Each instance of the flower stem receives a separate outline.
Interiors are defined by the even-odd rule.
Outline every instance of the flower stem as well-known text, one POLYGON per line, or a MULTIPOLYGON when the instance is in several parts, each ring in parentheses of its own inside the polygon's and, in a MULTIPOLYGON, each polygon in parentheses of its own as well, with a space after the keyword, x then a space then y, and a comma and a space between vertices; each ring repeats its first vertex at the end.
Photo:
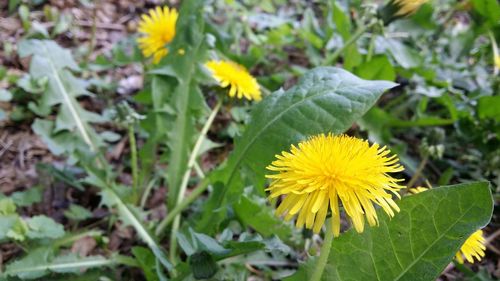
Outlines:
POLYGON ((412 177, 409 181, 407 185, 408 188, 412 187, 420 177, 422 172, 426 165, 428 161, 429 156, 430 155, 426 154, 420 163, 412 177))
POLYGON ((132 122, 128 127, 129 140, 131 153, 131 159, 132 181, 132 188, 134 196, 134 201, 138 201, 139 199, 138 180, 138 170, 137 149, 134 125, 132 122))
POLYGON ((360 25, 355 32, 345 43, 342 47, 338 49, 332 54, 327 56, 324 61, 324 65, 330 65, 334 63, 335 63, 338 58, 343 52, 360 38, 366 31, 368 29, 377 23, 377 21, 374 21, 366 25, 360 25))
POLYGON ((201 181, 197 187, 180 203, 173 208, 168 214, 160 223, 157 227, 155 231, 155 236, 161 236, 165 228, 173 221, 175 217, 179 214, 189 205, 193 202, 209 187, 209 181, 206 177, 203 181, 201 181))
MULTIPOLYGON (((200 149, 204 139, 216 116, 222 104, 222 99, 220 99, 210 114, 203 128, 202 129, 189 158, 187 168, 183 177, 176 202, 176 206, 180 205, 185 192, 187 188, 188 183, 192 168, 194 167, 200 149)), ((170 240, 170 257, 171 261, 175 264, 175 257, 177 248, 177 244, 176 240, 177 236, 177 232, 180 225, 180 212, 175 216, 171 231, 170 240)))
POLYGON ((326 223, 327 227, 323 244, 320 251, 320 255, 313 273, 311 278, 310 281, 320 281, 325 267, 327 263, 327 262, 334 236, 332 228, 332 223, 333 223, 331 219, 329 219, 326 223))

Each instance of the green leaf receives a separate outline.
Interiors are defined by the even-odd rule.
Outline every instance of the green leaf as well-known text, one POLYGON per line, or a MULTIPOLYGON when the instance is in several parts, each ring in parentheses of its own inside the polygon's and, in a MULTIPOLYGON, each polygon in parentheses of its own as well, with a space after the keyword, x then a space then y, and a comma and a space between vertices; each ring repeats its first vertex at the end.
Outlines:
POLYGON ((379 56, 374 56, 371 60, 367 62, 362 64, 356 68, 355 73, 360 77, 364 79, 370 79, 368 80, 378 79, 392 81, 394 81, 396 77, 396 74, 394 69, 387 57, 384 54, 379 56))
POLYGON ((53 251, 49 248, 36 248, 38 249, 31 250, 29 254, 21 259, 15 261, 6 266, 5 270, 1 275, 0 273, 0 278, 15 276, 22 279, 34 279, 42 277, 48 273, 48 269, 46 265, 49 264, 49 259, 53 258, 53 251))
POLYGON ((267 206, 264 198, 256 197, 251 199, 247 196, 242 196, 240 201, 234 205, 234 209, 238 217, 245 223, 249 225, 259 233, 266 237, 273 235, 276 235, 283 239, 287 239, 292 233, 291 224, 285 222, 273 214, 274 211, 268 206, 267 206))
POLYGON ((14 202, 17 206, 25 207, 26 206, 31 206, 32 204, 40 202, 42 199, 42 188, 40 187, 32 187, 25 191, 19 192, 14 192, 10 197, 14 202))
POLYGON ((485 97, 481 97, 478 101, 477 111, 478 111, 479 118, 484 119, 490 118, 495 120, 500 121, 500 115, 499 111, 500 107, 500 96, 483 96, 485 97))
POLYGON ((155 238, 149 231, 141 222, 131 207, 123 202, 116 192, 110 187, 102 189, 101 195, 104 201, 108 207, 116 207, 118 210, 121 219, 126 225, 130 225, 134 228, 138 235, 146 244, 149 247, 156 257, 167 270, 172 270, 172 264, 168 261, 167 256, 164 251, 158 243, 155 238))
MULTIPOLYGON (((493 202, 488 182, 475 182, 431 189, 422 193, 403 198, 398 204, 401 210, 395 217, 391 219, 379 209, 378 215, 380 220, 378 227, 368 227, 361 235, 351 230, 334 240, 326 269, 321 280, 397 280, 421 281, 435 280, 452 259, 466 239, 474 232, 488 223, 491 217, 493 209, 493 202)), ((307 280, 314 266, 314 261, 302 268, 293 276, 285 280, 291 281, 298 280, 307 280)))
POLYGON ((147 281, 156 281, 160 279, 156 276, 155 255, 148 249, 143 247, 133 247, 132 252, 135 257, 145 276, 147 281))
POLYGON ((423 59, 418 52, 411 48, 405 45, 401 42, 395 39, 385 38, 379 35, 376 39, 376 45, 383 49, 384 51, 389 53, 400 66, 404 68, 413 68, 417 67, 422 64, 423 59))
MULTIPOLYGON (((79 69, 69 50, 63 49, 53 41, 47 40, 23 40, 19 45, 19 55, 22 57, 32 56, 30 67, 30 74, 33 78, 38 79, 44 77, 48 77, 48 83, 47 88, 36 104, 31 103, 30 108, 35 112, 39 113, 44 112, 48 114, 53 106, 60 105, 56 120, 50 128, 52 130, 49 134, 44 132, 44 139, 50 138, 55 134, 61 131, 67 131, 73 134, 73 145, 67 145, 69 137, 61 139, 54 136, 53 143, 60 143, 60 141, 67 141, 56 147, 52 144, 48 148, 55 149, 54 153, 69 152, 73 152, 80 146, 84 145, 80 150, 89 150, 95 153, 102 142, 99 137, 89 125, 92 122, 99 122, 104 120, 100 116, 94 113, 87 111, 78 103, 77 98, 82 95, 90 95, 86 88, 87 82, 75 77, 70 70, 75 71, 79 69), (74 138, 75 135, 80 138, 74 138)), ((40 127, 34 127, 34 131, 40 131, 40 127)))
POLYGON ((7 215, 16 214, 16 206, 14 202, 11 198, 4 198, 0 199, 0 215, 3 215, 1 216, 7 215))
POLYGON ((39 248, 31 251, 27 256, 8 265, 5 270, 0 276, 0 278, 5 277, 11 277, 15 276, 22 279, 34 279, 42 277, 52 272, 61 273, 72 273, 81 274, 85 269, 108 266, 112 266, 120 263, 119 256, 108 259, 101 256, 96 256, 80 257, 73 253, 67 255, 55 257, 53 251, 49 248, 39 248))
POLYGON ((54 239, 61 238, 65 234, 63 226, 52 219, 43 215, 39 215, 26 220, 28 227, 27 237, 31 239, 38 239, 47 238, 54 239))
POLYGON ((80 221, 88 219, 92 217, 92 213, 83 207, 75 204, 71 204, 69 208, 69 209, 64 212, 64 215, 68 218, 75 221, 80 221))
POLYGON ((472 0, 471 2, 475 10, 484 17, 486 18, 488 22, 492 25, 496 25, 500 19, 500 4, 495 0, 472 0))

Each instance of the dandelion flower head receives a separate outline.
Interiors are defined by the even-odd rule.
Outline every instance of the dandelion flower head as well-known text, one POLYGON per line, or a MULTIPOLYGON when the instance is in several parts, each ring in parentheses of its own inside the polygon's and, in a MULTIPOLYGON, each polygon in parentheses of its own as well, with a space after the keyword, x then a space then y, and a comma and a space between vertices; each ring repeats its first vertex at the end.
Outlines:
POLYGON ((225 88, 229 86, 229 97, 236 97, 240 99, 244 97, 249 100, 254 100, 258 101, 261 100, 261 92, 257 81, 248 71, 244 66, 231 61, 220 61, 212 60, 204 64, 210 71, 221 87, 225 88))
POLYGON ((175 36, 176 30, 176 24, 178 17, 178 12, 175 8, 170 9, 167 7, 157 7, 155 10, 151 9, 148 14, 143 14, 139 23, 138 31, 144 35, 137 39, 140 48, 144 56, 148 57, 152 56, 155 64, 159 62, 162 58, 168 54, 168 49, 164 46, 171 42, 175 36))
POLYGON ((483 236, 483 230, 478 230, 471 235, 464 243, 460 249, 455 256, 456 260, 461 264, 465 263, 463 257, 470 263, 474 263, 474 257, 478 262, 485 256, 485 252, 486 248, 484 244, 485 244, 485 240, 483 236))
POLYGON ((427 0, 394 0, 394 2, 398 7, 399 5, 399 10, 397 11, 396 16, 403 16, 410 15, 416 12, 420 7, 422 5, 427 2, 429 1, 427 0))
POLYGON ((282 152, 266 169, 276 173, 265 176, 273 180, 267 190, 270 191, 270 198, 283 197, 281 202, 276 211, 277 215, 285 215, 285 220, 289 220, 297 215, 296 226, 311 229, 317 233, 321 230, 329 209, 332 214, 332 229, 336 237, 340 232, 340 203, 358 233, 364 230, 365 218, 371 226, 378 224, 378 218, 374 204, 379 206, 391 217, 400 210, 391 195, 399 196, 397 192, 404 187, 398 184, 401 180, 393 178, 389 173, 404 171, 396 155, 389 156, 390 151, 385 147, 381 147, 377 144, 370 145, 367 141, 345 135, 336 136, 320 134, 301 142, 297 146, 292 145, 289 152, 282 152))

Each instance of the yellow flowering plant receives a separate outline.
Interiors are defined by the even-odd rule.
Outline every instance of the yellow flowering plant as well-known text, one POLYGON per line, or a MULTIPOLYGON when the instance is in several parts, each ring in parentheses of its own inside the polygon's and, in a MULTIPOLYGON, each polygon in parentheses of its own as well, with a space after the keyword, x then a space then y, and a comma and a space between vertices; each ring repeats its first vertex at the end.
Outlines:
MULTIPOLYGON (((150 1, 126 8, 139 12, 128 17, 131 36, 101 57, 103 42, 88 44, 98 51, 81 59, 52 40, 27 39, 15 45, 22 62, 4 60, 8 64, 22 64, 27 74, 16 81, 16 96, 0 91, 0 103, 12 98, 13 117, 29 109, 29 118, 8 122, 5 133, 0 135, 0 165, 11 161, 16 168, 23 166, 28 158, 43 158, 35 153, 25 154, 23 140, 19 146, 4 142, 13 127, 29 127, 29 136, 36 134, 47 148, 36 142, 36 149, 49 150, 53 154, 40 160, 57 159, 57 165, 41 164, 37 171, 49 174, 46 192, 42 187, 0 194, 0 241, 5 252, 0 280, 51 280, 59 274, 80 274, 82 279, 153 280, 283 280, 292 281, 391 280, 434 281, 446 270, 461 270, 475 262, 485 263, 492 255, 494 224, 488 225, 494 209, 493 184, 473 178, 497 179, 498 118, 495 95, 497 63, 496 26, 500 17, 487 12, 488 25, 477 25, 478 40, 462 44, 472 36, 455 25, 456 38, 449 39, 447 32, 432 30, 432 23, 416 26, 428 19, 454 15, 426 0, 389 0, 382 5, 357 1, 327 1, 310 7, 310 3, 263 3, 252 11, 246 1, 173 1, 154 7, 150 1), (115 66, 126 76, 115 84, 97 78, 106 70, 115 75, 115 66), (44 207, 55 209, 53 218, 35 213, 44 207), (480 76, 471 74, 481 60, 480 76), (483 44, 488 27, 491 43, 483 44), (482 158, 486 149, 496 151, 482 158), (445 53, 441 62, 437 52, 445 53)), ((95 21, 92 38, 99 38, 100 29, 124 31, 115 24, 95 21)), ((481 0, 473 2, 474 13, 486 12, 481 0)), ((21 6, 19 16, 24 21, 27 6, 21 6)), ((77 20, 78 28, 87 28, 88 22, 77 20)), ((15 170, 1 168, 0 177, 15 170)), ((10 75, 0 83, 12 83, 10 75)))

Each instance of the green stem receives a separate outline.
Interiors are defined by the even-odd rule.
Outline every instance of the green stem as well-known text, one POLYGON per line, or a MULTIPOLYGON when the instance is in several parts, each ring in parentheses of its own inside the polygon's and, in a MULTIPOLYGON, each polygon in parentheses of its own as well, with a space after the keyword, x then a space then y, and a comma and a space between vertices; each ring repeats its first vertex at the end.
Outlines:
POLYGON ((411 179, 409 181, 407 185, 408 188, 412 187, 419 178, 428 161, 429 156, 430 155, 426 154, 417 168, 411 179))
MULTIPOLYGON (((185 193, 187 188, 191 171, 195 164, 200 149, 208 131, 212 124, 222 104, 222 99, 220 99, 212 111, 202 129, 189 158, 187 168, 184 174, 179 191, 176 203, 176 206, 180 204, 185 193)), ((177 237, 177 232, 180 225, 180 214, 177 214, 174 219, 174 222, 172 226, 170 238, 170 257, 171 261, 175 263, 174 259, 176 255, 177 245, 176 239, 177 237)))
POLYGON ((335 63, 338 58, 343 52, 360 38, 366 31, 368 29, 377 23, 375 20, 374 22, 364 25, 359 26, 355 32, 345 43, 342 47, 338 49, 332 54, 327 56, 324 61, 324 65, 330 65, 334 63, 335 63))
POLYGON ((94 50, 96 43, 96 37, 97 17, 97 8, 95 5, 97 4, 93 4, 92 15, 91 38, 90 36, 90 39, 89 48, 85 57, 85 63, 88 64, 90 60, 90 58, 94 50))
POLYGON ((376 34, 372 34, 370 40, 369 47, 367 52, 366 61, 367 62, 371 61, 373 55, 375 42, 376 34))
POLYGON ((153 178, 146 187, 143 193, 142 194, 140 205, 141 209, 144 208, 145 205, 150 193, 156 182, 156 179, 153 178))
POLYGON ((132 185, 135 202, 139 201, 139 194, 138 185, 139 177, 138 168, 137 149, 134 125, 132 122, 128 127, 129 139, 131 154, 131 158, 132 180, 132 185))
POLYGON ((64 237, 59 240, 55 241, 52 245, 54 248, 58 248, 58 247, 71 244, 76 241, 86 236, 93 237, 102 235, 102 232, 98 230, 90 230, 82 233, 67 235, 69 236, 64 237))
POLYGON ((325 235, 326 235, 322 246, 320 251, 320 255, 315 267, 311 278, 310 281, 320 281, 325 267, 327 263, 333 240, 334 235, 333 233, 332 226, 333 222, 330 218, 326 223, 327 227, 325 235))
POLYGON ((165 228, 173 221, 175 217, 179 214, 188 206, 198 198, 209 186, 209 181, 206 177, 180 204, 176 205, 160 223, 157 227, 155 231, 155 236, 161 236, 165 228))

